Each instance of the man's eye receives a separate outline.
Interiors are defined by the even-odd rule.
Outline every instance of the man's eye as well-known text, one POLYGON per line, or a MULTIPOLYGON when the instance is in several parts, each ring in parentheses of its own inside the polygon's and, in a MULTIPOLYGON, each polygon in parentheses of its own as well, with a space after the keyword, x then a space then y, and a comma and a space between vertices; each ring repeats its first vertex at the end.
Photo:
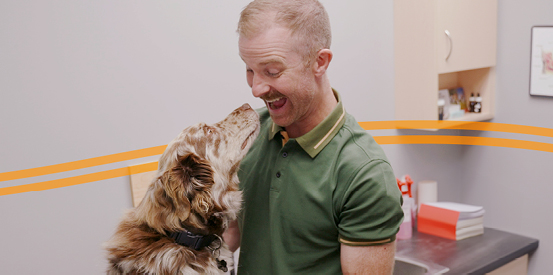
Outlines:
POLYGON ((279 76, 280 73, 278 72, 273 72, 269 71, 268 70, 267 75, 271 77, 275 77, 279 76))

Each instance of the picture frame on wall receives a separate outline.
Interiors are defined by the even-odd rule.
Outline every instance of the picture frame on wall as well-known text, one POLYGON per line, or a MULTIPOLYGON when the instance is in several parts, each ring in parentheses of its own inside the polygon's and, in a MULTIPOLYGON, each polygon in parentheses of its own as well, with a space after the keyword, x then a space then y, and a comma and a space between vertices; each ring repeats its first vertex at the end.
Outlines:
POLYGON ((541 96, 549 96, 553 97, 553 26, 533 26, 531 30, 531 53, 530 76, 530 84, 529 91, 530 95, 541 96))

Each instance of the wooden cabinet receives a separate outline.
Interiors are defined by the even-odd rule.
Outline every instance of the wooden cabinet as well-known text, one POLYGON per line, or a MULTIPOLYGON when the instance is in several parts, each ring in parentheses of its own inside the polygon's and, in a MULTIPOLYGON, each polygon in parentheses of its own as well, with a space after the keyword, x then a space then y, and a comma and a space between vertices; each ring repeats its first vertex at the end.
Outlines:
POLYGON ((439 73, 445 73, 468 70, 477 68, 492 67, 496 65, 496 42, 497 22, 496 9, 497 5, 496 0, 440 0, 435 1, 436 7, 435 11, 436 17, 436 55, 439 73))
POLYGON ((525 255, 514 260, 502 266, 491 272, 485 274, 488 275, 527 275, 528 267, 528 254, 525 254, 525 255))
POLYGON ((394 54, 395 76, 395 112, 397 120, 438 120, 438 90, 463 87, 467 102, 471 93, 482 95, 482 113, 468 113, 455 120, 478 121, 492 119, 494 114, 497 19, 497 0, 394 0, 394 54))

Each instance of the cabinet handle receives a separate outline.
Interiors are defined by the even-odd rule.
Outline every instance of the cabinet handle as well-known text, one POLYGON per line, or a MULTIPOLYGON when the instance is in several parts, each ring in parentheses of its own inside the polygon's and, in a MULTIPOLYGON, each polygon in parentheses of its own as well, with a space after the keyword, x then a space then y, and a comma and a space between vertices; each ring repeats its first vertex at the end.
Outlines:
POLYGON ((450 33, 448 30, 445 30, 445 33, 450 43, 449 42, 450 47, 449 45, 449 51, 445 59, 447 61, 450 56, 452 52, 452 41, 450 33))

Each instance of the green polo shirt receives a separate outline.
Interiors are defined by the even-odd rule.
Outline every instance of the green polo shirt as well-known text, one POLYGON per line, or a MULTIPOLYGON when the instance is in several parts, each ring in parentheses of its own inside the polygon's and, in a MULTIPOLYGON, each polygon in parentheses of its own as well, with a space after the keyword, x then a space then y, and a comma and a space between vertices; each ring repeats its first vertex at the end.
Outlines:
POLYGON ((401 196, 393 171, 382 149, 366 131, 344 109, 337 93, 339 103, 331 114, 321 123, 308 133, 296 139, 291 138, 283 146, 282 128, 274 124, 266 108, 259 109, 261 124, 261 133, 243 161, 239 170, 240 188, 243 192, 244 205, 239 217, 241 242, 238 272, 242 274, 341 274, 340 243, 348 245, 375 245, 392 242, 402 221, 401 196))

